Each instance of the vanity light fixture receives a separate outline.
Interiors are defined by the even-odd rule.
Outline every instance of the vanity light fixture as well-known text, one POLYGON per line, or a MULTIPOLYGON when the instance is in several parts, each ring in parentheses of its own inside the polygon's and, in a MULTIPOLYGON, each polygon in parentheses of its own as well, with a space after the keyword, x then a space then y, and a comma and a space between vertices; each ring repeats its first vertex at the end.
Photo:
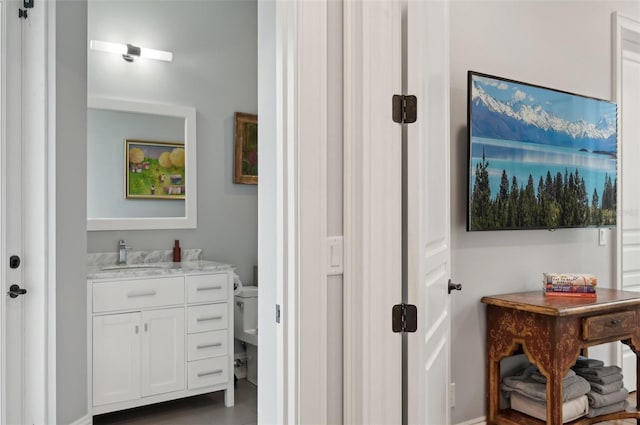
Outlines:
POLYGON ((161 60, 171 62, 173 56, 172 52, 150 49, 129 44, 124 44, 95 40, 90 40, 89 45, 90 49, 100 51, 112 53, 121 54, 124 60, 128 62, 132 62, 139 57, 143 58, 161 60))

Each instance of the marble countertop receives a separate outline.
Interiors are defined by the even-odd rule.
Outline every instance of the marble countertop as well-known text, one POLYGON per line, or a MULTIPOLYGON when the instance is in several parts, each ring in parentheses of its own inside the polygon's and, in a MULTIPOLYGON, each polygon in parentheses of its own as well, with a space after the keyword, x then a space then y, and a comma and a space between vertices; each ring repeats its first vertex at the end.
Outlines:
POLYGON ((129 251, 126 265, 117 265, 118 253, 92 253, 87 255, 87 280, 132 278, 139 277, 181 275, 234 270, 233 265, 202 259, 202 252, 199 248, 189 250, 183 250, 182 262, 172 262, 172 251, 129 251))

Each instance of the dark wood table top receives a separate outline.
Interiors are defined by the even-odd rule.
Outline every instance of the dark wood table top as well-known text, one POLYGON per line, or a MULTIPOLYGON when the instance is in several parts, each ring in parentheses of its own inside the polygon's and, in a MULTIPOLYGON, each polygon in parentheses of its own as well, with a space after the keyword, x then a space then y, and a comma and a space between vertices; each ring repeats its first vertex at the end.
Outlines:
POLYGON ((481 297, 481 302, 491 305, 553 316, 566 316, 583 314, 628 307, 634 307, 640 305, 640 292, 625 291, 605 288, 597 288, 597 298, 577 297, 545 296, 542 290, 481 297))

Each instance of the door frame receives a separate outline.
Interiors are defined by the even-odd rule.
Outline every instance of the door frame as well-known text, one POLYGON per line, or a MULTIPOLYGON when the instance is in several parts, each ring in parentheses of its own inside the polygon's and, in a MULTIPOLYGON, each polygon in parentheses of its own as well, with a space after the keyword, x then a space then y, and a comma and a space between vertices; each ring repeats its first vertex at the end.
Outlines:
POLYGON ((260 171, 258 228, 259 288, 258 307, 259 327, 259 364, 275 364, 276 368, 258 367, 258 423, 327 423, 327 415, 327 193, 327 1, 309 2, 269 0, 258 2, 258 66, 258 113, 260 118, 259 135, 262 147, 259 152, 260 171))
POLYGON ((402 416, 402 336, 391 332, 391 306, 402 303, 402 234, 401 159, 402 125, 392 122, 391 105, 392 95, 402 93, 401 54, 401 1, 364 2, 346 1, 344 5, 344 291, 344 423, 400 423, 402 416))
MULTIPOLYGON (((625 32, 631 32, 640 37, 640 21, 614 12, 612 15, 612 34, 613 44, 612 67, 612 83, 613 101, 619 104, 622 99, 622 68, 624 53, 625 32)), ((623 267, 622 262, 623 258, 623 216, 624 204, 621 196, 622 192, 621 188, 625 183, 621 179, 623 172, 620 160, 618 162, 618 172, 619 180, 617 194, 617 215, 616 220, 618 224, 615 231, 616 239, 615 261, 616 275, 615 289, 623 289, 622 282, 623 267)), ((623 351, 624 346, 621 344, 613 344, 613 357, 618 365, 623 365, 623 351)), ((624 149, 624 142, 621 138, 622 121, 620 112, 617 113, 618 119, 617 125, 618 131, 618 148, 620 157, 624 149)))

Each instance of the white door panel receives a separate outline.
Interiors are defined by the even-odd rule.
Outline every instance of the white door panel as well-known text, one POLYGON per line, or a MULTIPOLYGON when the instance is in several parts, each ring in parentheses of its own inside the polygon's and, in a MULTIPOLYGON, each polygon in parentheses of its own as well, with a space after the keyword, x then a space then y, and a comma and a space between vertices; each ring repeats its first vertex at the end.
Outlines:
POLYGON ((449 405, 450 355, 450 304, 447 286, 451 274, 450 265, 449 100, 448 2, 408 2, 408 56, 407 61, 408 93, 418 97, 418 121, 408 125, 408 153, 407 157, 408 177, 407 197, 408 243, 408 303, 418 306, 418 331, 408 336, 408 424, 447 425, 450 421, 449 405))
MULTIPOLYGON (((21 23, 16 19, 10 19, 13 13, 17 13, 18 3, 2 1, 0 12, 0 25, 7 30, 6 35, 16 42, 10 43, 0 40, 0 73, 2 77, 0 110, 2 118, 0 131, 2 143, 2 187, 3 205, 2 252, 3 284, 0 289, 6 317, 2 317, 3 333, 5 343, 2 354, 4 374, 0 380, 3 384, 2 393, 3 404, 0 410, 7 424, 22 424, 25 420, 23 406, 25 389, 23 383, 24 353, 23 311, 26 298, 22 296, 12 299, 5 295, 13 283, 25 288, 23 273, 24 259, 22 248, 22 189, 21 110, 21 80, 20 69, 21 23), (6 259, 12 255, 20 255, 23 264, 17 269, 6 269, 6 259)), ((5 32, 0 30, 0 38, 4 38, 5 32)))
POLYGON ((174 308, 142 312, 142 327, 141 387, 141 396, 147 396, 185 389, 185 372, 184 363, 185 351, 184 308, 174 308))
POLYGON ((136 399, 140 397, 140 355, 141 349, 140 330, 140 312, 117 314, 93 317, 93 402, 94 406, 136 399))

